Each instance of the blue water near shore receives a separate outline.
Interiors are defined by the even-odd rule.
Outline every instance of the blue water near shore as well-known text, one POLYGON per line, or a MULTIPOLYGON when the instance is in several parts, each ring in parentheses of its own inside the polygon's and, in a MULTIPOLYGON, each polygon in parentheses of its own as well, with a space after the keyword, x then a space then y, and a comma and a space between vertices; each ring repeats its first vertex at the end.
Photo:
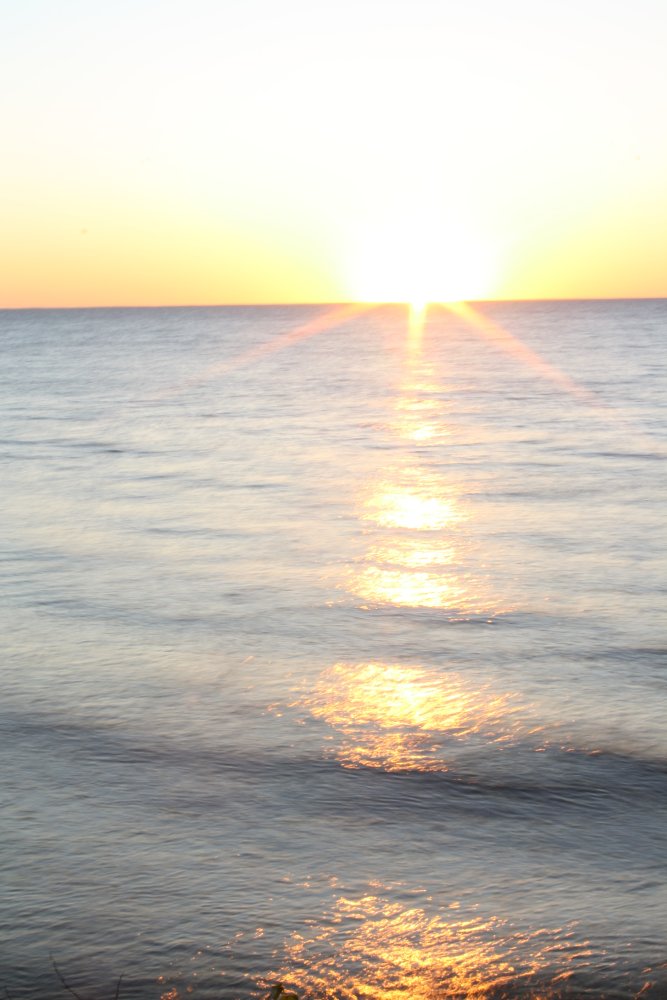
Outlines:
POLYGON ((255 998, 278 977, 307 998, 579 997, 667 997, 667 682, 664 524, 667 374, 667 300, 482 304, 466 314, 432 306, 422 324, 399 306, 347 312, 336 306, 22 311, 0 313, 3 414, 0 445, 3 523, 1 627, 5 652, 1 679, 3 888, 0 905, 0 982, 15 999, 65 996, 49 957, 82 997, 111 997, 123 972, 122 998, 255 998))

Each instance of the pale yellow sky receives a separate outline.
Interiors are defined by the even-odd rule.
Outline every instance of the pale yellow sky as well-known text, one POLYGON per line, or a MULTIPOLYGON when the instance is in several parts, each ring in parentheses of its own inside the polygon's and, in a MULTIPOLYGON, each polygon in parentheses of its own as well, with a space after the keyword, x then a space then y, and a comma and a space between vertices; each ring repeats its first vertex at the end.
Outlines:
POLYGON ((0 163, 0 307, 482 298, 667 296, 667 78, 664 71, 667 7, 663 1, 499 0, 340 0, 335 6, 297 0, 125 0, 103 5, 82 0, 1 0, 0 77, 3 147, 0 163))

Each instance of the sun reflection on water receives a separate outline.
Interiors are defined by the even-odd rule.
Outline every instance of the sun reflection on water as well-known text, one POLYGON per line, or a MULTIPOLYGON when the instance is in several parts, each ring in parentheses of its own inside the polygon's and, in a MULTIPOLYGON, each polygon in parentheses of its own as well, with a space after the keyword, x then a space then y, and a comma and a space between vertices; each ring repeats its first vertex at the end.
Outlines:
POLYGON ((591 957, 587 941, 578 939, 574 925, 551 929, 541 928, 525 934, 501 918, 473 916, 463 920, 456 910, 429 913, 422 905, 405 906, 373 892, 359 899, 340 897, 312 934, 295 934, 287 941, 285 966, 275 975, 298 984, 305 997, 344 1000, 398 1000, 407 996, 414 1000, 437 1000, 441 998, 476 1000, 529 994, 535 1000, 557 996, 558 985, 569 977, 574 967, 585 969, 591 957))
POLYGON ((472 517, 450 483, 447 490, 439 476, 411 466, 391 481, 385 481, 374 487, 361 507, 361 520, 372 525, 372 539, 360 564, 348 573, 341 585, 368 604, 388 604, 398 607, 431 608, 445 611, 453 618, 475 615, 490 616, 509 610, 492 592, 482 569, 482 561, 474 543, 472 517))
POLYGON ((335 754, 344 767, 370 767, 392 772, 403 771, 448 771, 447 750, 464 737, 479 733, 487 741, 499 743, 510 741, 517 729, 519 707, 512 695, 495 693, 488 686, 474 688, 455 673, 444 674, 424 667, 373 662, 369 663, 338 663, 323 673, 313 692, 300 702, 315 718, 322 719, 337 732, 339 739, 335 754))
POLYGON ((490 616, 507 610, 491 592, 478 551, 471 560, 474 543, 474 507, 468 499, 472 488, 440 473, 441 457, 435 468, 428 458, 451 432, 447 424, 441 375, 428 357, 424 343, 425 311, 411 310, 405 362, 405 378, 394 405, 394 419, 386 425, 392 437, 409 448, 378 481, 368 481, 359 502, 358 516, 370 540, 363 558, 341 579, 340 587, 364 601, 364 607, 390 605, 395 607, 437 609, 456 620, 469 615, 490 616))
POLYGON ((392 541, 371 547, 368 552, 368 561, 377 565, 399 565, 406 568, 418 569, 453 566, 463 555, 460 547, 456 547, 452 544, 433 539, 421 537, 415 540, 411 538, 398 538, 392 541))
POLYGON ((392 427, 400 439, 417 442, 433 442, 449 436, 450 432, 444 420, 446 409, 441 397, 442 387, 438 385, 432 366, 420 366, 419 371, 411 371, 396 403, 396 418, 392 427))
POLYGON ((445 577, 440 573, 418 572, 369 566, 356 575, 352 588, 357 595, 370 602, 389 603, 397 606, 433 608, 453 608, 460 609, 470 603, 462 579, 455 583, 445 577))
POLYGON ((458 507, 455 499, 426 492, 427 487, 415 478, 414 485, 406 486, 381 484, 366 503, 361 517, 381 527, 410 529, 421 531, 434 531, 442 529, 462 519, 463 515, 458 507))
POLYGON ((487 616, 508 610, 507 606, 501 606, 489 591, 488 583, 482 575, 468 567, 473 563, 467 545, 450 543, 437 540, 429 541, 420 534, 417 538, 401 537, 370 547, 361 566, 352 568, 346 581, 346 588, 369 604, 388 604, 398 607, 427 608, 445 610, 451 618, 458 619, 473 615, 487 616))

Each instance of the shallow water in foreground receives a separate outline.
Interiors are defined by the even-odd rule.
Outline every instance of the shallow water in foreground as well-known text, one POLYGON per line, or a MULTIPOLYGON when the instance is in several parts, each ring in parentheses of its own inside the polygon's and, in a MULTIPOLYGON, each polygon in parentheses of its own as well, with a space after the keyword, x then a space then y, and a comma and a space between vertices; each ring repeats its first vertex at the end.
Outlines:
POLYGON ((2 834, 5 880, 0 917, 0 981, 15 999, 63 996, 48 953, 82 997, 112 997, 122 971, 121 998, 255 998, 277 977, 307 998, 622 997, 667 995, 667 779, 664 489, 667 301, 487 304, 464 313, 432 307, 422 330, 400 307, 351 311, 322 307, 0 312, 4 415, 0 444, 5 534, 0 617, 5 648, 0 715, 4 744, 2 834))

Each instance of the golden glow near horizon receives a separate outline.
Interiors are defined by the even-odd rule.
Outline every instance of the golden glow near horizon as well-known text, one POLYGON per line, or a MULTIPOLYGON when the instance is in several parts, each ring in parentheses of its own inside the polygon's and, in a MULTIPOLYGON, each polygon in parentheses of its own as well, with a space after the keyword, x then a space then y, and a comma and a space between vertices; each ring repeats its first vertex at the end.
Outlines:
POLYGON ((0 0, 4 25, 0 43, 0 84, 11 99, 4 111, 1 178, 0 307, 382 300, 421 302, 478 297, 514 298, 667 295, 667 132, 662 128, 666 7, 651 0, 610 7, 597 0, 478 2, 472 5, 341 0, 335 11, 300 0, 229 2, 174 0, 157 8, 152 0, 120 0, 112 5, 0 0))

